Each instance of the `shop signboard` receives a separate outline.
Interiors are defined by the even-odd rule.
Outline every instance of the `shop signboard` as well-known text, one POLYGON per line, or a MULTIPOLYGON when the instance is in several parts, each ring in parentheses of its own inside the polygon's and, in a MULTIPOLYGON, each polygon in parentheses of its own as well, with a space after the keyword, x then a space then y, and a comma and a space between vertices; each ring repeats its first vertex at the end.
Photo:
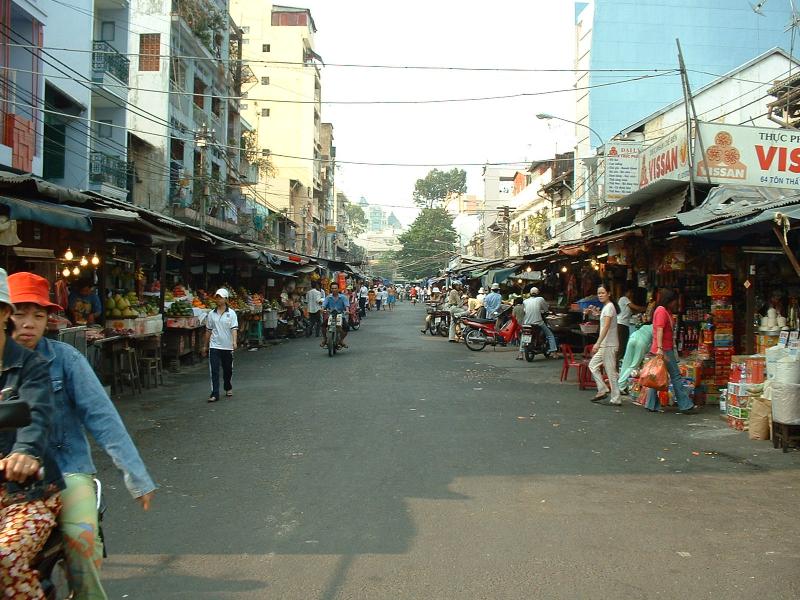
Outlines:
POLYGON ((713 184, 734 184, 756 186, 800 189, 800 131, 713 123, 701 123, 699 129, 705 152, 701 150, 699 142, 695 144, 696 181, 707 181, 709 176, 713 184))
POLYGON ((639 188, 639 158, 642 142, 622 141, 611 141, 605 157, 605 184, 606 202, 613 203, 634 192, 639 188))
POLYGON ((639 161, 639 190, 662 180, 668 180, 684 182, 689 180, 689 152, 686 130, 682 128, 667 135, 641 151, 639 161))

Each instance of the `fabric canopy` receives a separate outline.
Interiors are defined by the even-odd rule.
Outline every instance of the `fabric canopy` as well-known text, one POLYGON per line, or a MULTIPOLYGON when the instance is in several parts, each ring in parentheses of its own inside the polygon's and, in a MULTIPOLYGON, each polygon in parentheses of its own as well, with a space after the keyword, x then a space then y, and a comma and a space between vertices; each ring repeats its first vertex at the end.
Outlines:
POLYGON ((7 206, 9 210, 9 219, 16 220, 32 221, 55 227, 87 232, 92 230, 92 222, 90 217, 92 211, 76 207, 68 206, 37 200, 29 200, 0 195, 0 204, 7 206))
POLYGON ((753 215, 727 220, 693 230, 684 230, 676 232, 676 235, 687 237, 699 237, 711 239, 733 241, 752 234, 771 230, 778 214, 792 221, 800 221, 800 205, 795 205, 779 208, 772 208, 753 215))

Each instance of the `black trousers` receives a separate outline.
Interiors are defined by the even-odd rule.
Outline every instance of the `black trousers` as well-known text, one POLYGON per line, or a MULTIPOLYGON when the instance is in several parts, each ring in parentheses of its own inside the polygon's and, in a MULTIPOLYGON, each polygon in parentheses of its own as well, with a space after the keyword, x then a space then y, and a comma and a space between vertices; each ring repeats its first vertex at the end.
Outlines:
POLYGON ((359 297, 358 302, 359 300, 359 308, 360 316, 362 317, 366 316, 366 305, 368 300, 367 298, 359 297))
POLYGON ((318 311, 314 313, 309 312, 309 320, 311 324, 312 329, 315 331, 316 337, 320 337, 322 311, 318 311))
POLYGON ((217 399, 220 399, 219 379, 219 370, 221 365, 223 373, 223 388, 226 392, 232 390, 233 356, 233 351, 210 348, 209 351, 209 363, 211 382, 211 396, 217 399))

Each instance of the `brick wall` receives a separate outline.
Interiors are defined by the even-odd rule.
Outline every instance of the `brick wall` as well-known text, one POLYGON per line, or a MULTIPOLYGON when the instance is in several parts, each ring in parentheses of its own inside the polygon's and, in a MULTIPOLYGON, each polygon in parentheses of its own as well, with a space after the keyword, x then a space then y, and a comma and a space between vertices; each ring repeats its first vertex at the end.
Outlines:
POLYGON ((3 141, 4 145, 11 147, 13 152, 12 167, 18 169, 28 172, 32 171, 32 164, 36 149, 36 135, 35 126, 33 122, 18 115, 12 114, 6 114, 4 120, 4 132, 3 141))

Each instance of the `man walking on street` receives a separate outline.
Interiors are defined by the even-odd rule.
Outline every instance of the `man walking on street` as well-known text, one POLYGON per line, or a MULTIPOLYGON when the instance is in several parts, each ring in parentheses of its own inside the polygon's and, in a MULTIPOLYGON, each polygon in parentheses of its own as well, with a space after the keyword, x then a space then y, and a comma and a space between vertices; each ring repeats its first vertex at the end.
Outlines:
POLYGON ((369 294, 369 290, 364 282, 362 281, 358 296, 359 308, 359 313, 361 318, 364 318, 366 315, 366 307, 368 300, 369 294))
POLYGON ((306 303, 309 316, 310 326, 315 332, 317 338, 320 336, 321 326, 321 306, 324 299, 324 293, 319 290, 319 282, 313 280, 311 289, 306 293, 306 303))
POLYGON ((548 311, 549 307, 546 301, 539 295, 539 291, 537 287, 531 287, 530 291, 530 295, 523 303, 525 310, 524 325, 534 325, 540 327, 543 331, 547 339, 549 352, 554 355, 557 351, 557 346, 555 337, 552 331, 546 324, 543 315, 548 311))
POLYGON ((237 345, 238 319, 236 313, 228 307, 227 302, 229 295, 228 289, 221 288, 216 291, 214 298, 218 308, 208 313, 206 320, 206 333, 203 354, 208 354, 212 389, 208 402, 216 402, 220 399, 219 380, 219 370, 221 365, 223 373, 223 387, 227 397, 233 396, 232 388, 233 354, 237 345))

